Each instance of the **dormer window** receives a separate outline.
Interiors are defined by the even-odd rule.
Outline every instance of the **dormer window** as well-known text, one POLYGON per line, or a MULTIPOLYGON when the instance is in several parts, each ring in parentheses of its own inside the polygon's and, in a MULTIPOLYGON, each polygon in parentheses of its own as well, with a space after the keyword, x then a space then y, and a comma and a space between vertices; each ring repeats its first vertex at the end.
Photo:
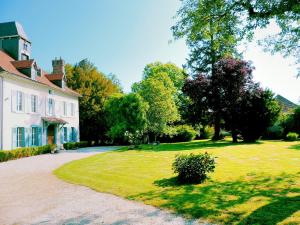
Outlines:
POLYGON ((25 54, 22 53, 21 56, 21 60, 29 60, 29 56, 25 54))

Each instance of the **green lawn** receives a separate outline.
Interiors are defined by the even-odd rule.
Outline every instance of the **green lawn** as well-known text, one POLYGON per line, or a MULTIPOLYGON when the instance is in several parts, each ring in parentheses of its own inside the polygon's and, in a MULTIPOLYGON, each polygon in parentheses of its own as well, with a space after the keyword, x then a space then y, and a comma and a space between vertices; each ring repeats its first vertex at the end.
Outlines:
POLYGON ((229 141, 213 142, 205 140, 186 143, 164 144, 157 146, 144 146, 143 150, 120 150, 101 154, 66 164, 54 172, 59 178, 72 183, 84 185, 101 192, 111 193, 129 199, 141 201, 147 204, 169 209, 189 217, 198 218, 222 224, 260 224, 264 225, 283 224, 300 224, 300 142, 264 141, 253 144, 233 144, 229 141), (216 172, 210 175, 210 179, 203 184, 177 186, 171 169, 171 165, 176 154, 202 153, 206 151, 217 157, 216 172))

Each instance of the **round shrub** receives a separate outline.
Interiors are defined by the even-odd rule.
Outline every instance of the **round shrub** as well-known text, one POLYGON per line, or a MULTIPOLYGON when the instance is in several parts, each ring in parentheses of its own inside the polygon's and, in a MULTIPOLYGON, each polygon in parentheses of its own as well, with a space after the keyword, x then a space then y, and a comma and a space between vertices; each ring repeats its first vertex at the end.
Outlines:
POLYGON ((293 132, 289 132, 286 137, 286 140, 291 141, 296 141, 298 139, 299 135, 297 133, 293 132))
POLYGON ((207 153, 195 155, 192 153, 189 155, 177 155, 174 162, 172 166, 174 173, 178 173, 178 181, 181 183, 200 183, 204 182, 207 177, 207 173, 212 172, 214 172, 215 166, 215 158, 210 155, 207 153))

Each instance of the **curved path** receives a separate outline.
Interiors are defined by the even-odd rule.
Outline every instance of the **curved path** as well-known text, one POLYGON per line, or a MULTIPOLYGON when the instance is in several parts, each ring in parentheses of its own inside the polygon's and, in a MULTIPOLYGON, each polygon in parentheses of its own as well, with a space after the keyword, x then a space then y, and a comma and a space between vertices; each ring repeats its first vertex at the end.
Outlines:
POLYGON ((181 224, 199 224, 195 221, 191 221, 154 207, 131 201, 120 198, 113 195, 96 192, 88 188, 66 183, 56 178, 52 173, 54 169, 70 161, 90 156, 113 148, 97 148, 97 152, 90 148, 83 151, 77 152, 60 153, 53 155, 48 154, 11 161, 0 164, 0 224, 8 225, 13 224, 52 225, 65 224, 75 225, 96 224, 109 224, 113 225, 134 224, 155 224, 159 225, 168 224, 172 225, 181 224))

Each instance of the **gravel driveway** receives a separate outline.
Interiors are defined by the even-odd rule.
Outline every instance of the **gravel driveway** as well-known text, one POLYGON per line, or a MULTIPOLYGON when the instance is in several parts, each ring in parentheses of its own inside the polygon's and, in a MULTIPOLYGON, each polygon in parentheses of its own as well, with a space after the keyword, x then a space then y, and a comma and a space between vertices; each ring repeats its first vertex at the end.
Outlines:
POLYGON ((69 184, 58 179, 51 173, 54 169, 70 161, 90 156, 113 148, 105 148, 101 149, 97 148, 97 153, 92 149, 88 149, 77 152, 60 153, 53 155, 48 154, 1 163, 0 164, 0 225, 21 224, 47 225, 62 224, 78 225, 93 224, 110 224, 115 225, 132 224, 151 225, 155 224, 159 225, 168 224, 199 224, 195 221, 187 220, 173 214, 158 209, 154 207, 135 202, 122 199, 113 195, 96 192, 86 187, 69 184))

